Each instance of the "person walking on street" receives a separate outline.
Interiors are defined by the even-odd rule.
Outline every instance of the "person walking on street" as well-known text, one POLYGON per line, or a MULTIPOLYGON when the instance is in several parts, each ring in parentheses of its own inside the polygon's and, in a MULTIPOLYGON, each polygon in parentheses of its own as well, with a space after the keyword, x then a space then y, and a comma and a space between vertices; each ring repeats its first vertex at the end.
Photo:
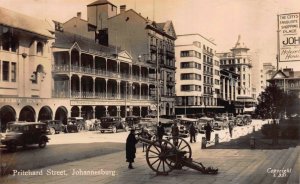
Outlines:
POLYGON ((228 122, 228 126, 230 135, 230 138, 232 138, 233 124, 230 122, 228 122))
POLYGON ((196 142, 196 129, 193 122, 192 122, 189 128, 190 138, 190 143, 194 142, 192 141, 196 142))
POLYGON ((160 121, 157 127, 157 138, 159 141, 160 143, 162 139, 164 134, 165 134, 165 132, 164 127, 163 127, 161 122, 160 121))
POLYGON ((133 169, 132 163, 134 162, 136 150, 135 144, 136 145, 138 141, 135 136, 135 130, 133 129, 131 129, 130 133, 127 138, 126 143, 126 160, 129 164, 128 167, 129 169, 133 169))
POLYGON ((178 144, 179 131, 179 127, 177 126, 177 122, 174 122, 174 123, 171 128, 171 132, 173 139, 174 142, 173 142, 176 147, 178 144))
POLYGON ((211 126, 209 122, 208 121, 204 128, 205 129, 206 139, 208 141, 210 141, 211 133, 213 131, 211 126))

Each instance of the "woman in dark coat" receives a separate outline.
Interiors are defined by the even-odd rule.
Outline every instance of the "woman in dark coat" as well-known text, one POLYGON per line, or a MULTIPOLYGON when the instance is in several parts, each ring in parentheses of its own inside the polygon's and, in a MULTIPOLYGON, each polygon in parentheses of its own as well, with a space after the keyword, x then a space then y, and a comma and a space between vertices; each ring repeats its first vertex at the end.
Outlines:
POLYGON ((136 150, 135 144, 136 145, 138 141, 135 137, 134 131, 136 130, 131 130, 130 133, 127 138, 126 143, 126 161, 129 162, 129 166, 128 167, 129 169, 133 169, 132 164, 134 161, 136 150))

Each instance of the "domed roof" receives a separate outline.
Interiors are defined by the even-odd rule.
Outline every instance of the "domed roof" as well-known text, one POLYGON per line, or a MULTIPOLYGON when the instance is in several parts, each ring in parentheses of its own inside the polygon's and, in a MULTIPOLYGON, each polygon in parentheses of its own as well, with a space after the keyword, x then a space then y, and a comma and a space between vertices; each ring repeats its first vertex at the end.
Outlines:
POLYGON ((241 34, 240 36, 239 34, 238 39, 235 45, 231 50, 244 49, 249 50, 249 48, 244 44, 245 43, 241 41, 241 34))

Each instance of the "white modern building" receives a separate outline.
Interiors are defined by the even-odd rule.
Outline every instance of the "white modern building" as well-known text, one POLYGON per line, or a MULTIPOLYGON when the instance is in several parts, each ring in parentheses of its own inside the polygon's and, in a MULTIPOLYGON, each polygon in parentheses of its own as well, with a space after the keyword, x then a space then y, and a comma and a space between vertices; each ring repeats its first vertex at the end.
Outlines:
POLYGON ((202 113, 209 110, 214 111, 222 107, 217 104, 220 93, 220 69, 219 60, 216 56, 216 44, 199 34, 186 34, 184 35, 177 35, 177 39, 175 42, 176 71, 175 78, 176 83, 175 87, 176 95, 176 114, 191 114, 202 113))

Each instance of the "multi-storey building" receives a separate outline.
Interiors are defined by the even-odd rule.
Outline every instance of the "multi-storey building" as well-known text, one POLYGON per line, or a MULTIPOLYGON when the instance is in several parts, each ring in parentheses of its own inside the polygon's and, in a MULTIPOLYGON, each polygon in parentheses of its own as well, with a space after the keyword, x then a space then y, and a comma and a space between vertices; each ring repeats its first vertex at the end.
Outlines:
POLYGON ((237 87, 237 100, 235 104, 236 112, 238 113, 242 113, 246 107, 247 108, 252 107, 255 102, 252 95, 253 93, 252 79, 251 72, 252 65, 251 62, 251 57, 248 53, 249 50, 241 40, 241 39, 240 35, 236 44, 231 50, 231 52, 223 53, 218 53, 217 55, 220 59, 221 68, 224 69, 238 73, 240 75, 237 87))
POLYGON ((270 83, 275 84, 286 93, 292 93, 296 94, 300 99, 300 72, 298 71, 292 71, 294 70, 290 68, 287 68, 279 70, 278 71, 274 73, 274 74, 271 79, 266 80, 270 83))
MULTIPOLYGON (((76 17, 72 18, 63 24, 56 22, 56 30, 55 34, 56 38, 53 51, 54 58, 53 69, 53 98, 61 100, 62 105, 62 112, 69 112, 69 116, 81 116, 87 118, 97 118, 108 115, 115 116, 125 116, 130 115, 145 116, 154 102, 150 95, 151 89, 155 87, 156 83, 149 72, 154 71, 153 66, 146 62, 141 62, 133 58, 130 53, 115 46, 111 46, 99 44, 99 40, 90 24, 85 20, 81 19, 81 14, 79 12, 76 17)), ((66 113, 62 113, 62 117, 66 117, 66 113)), ((90 5, 87 6, 89 11, 90 5)))
POLYGON ((276 72, 276 67, 271 64, 273 63, 263 63, 263 72, 262 70, 263 75, 262 86, 264 90, 268 85, 267 80, 271 79, 276 72))
POLYGON ((176 73, 175 77, 176 81, 176 114, 189 114, 200 113, 207 110, 215 110, 219 108, 217 98, 220 94, 220 72, 219 59, 215 56, 216 48, 216 44, 199 34, 188 34, 184 35, 177 35, 176 46, 175 45, 176 55, 176 73))
POLYGON ((19 120, 22 121, 37 121, 41 119, 50 119, 51 113, 49 105, 51 101, 51 73, 51 44, 53 41, 54 36, 52 35, 53 31, 47 22, 2 8, 0 8, 0 78, 0 120, 1 132, 6 129, 7 122, 19 120))
POLYGON ((153 103, 160 102, 160 115, 169 115, 174 114, 175 96, 175 65, 174 42, 176 38, 176 34, 172 22, 168 21, 161 23, 157 23, 148 19, 131 9, 127 11, 125 5, 120 6, 120 13, 117 15, 117 7, 108 1, 104 0, 99 0, 88 5, 88 20, 89 30, 96 30, 96 41, 103 45, 113 45, 128 51, 133 61, 142 64, 150 64, 148 75, 156 78, 158 82, 155 86, 148 86, 150 91, 153 96, 153 103), (156 86, 158 86, 158 94, 154 92, 157 90, 156 86), (156 77, 156 72, 157 70, 159 74, 156 77))

